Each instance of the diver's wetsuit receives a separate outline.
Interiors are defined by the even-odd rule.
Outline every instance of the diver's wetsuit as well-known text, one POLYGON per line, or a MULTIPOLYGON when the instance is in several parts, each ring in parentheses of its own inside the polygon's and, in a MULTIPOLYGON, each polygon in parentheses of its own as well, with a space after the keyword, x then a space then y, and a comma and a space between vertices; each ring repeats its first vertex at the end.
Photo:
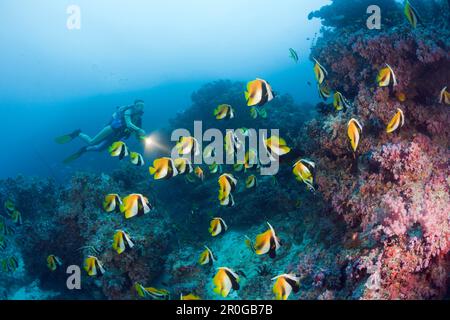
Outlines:
POLYGON ((69 157, 63 162, 68 163, 78 158, 86 152, 100 151, 104 150, 116 141, 128 139, 131 133, 135 133, 139 136, 144 136, 146 132, 132 122, 132 115, 142 115, 143 111, 134 105, 119 107, 112 117, 110 121, 96 136, 92 138, 88 135, 78 130, 68 136, 71 138, 66 141, 64 139, 60 139, 64 141, 59 143, 65 143, 76 137, 78 137, 87 143, 88 145, 82 148, 76 153, 69 157))

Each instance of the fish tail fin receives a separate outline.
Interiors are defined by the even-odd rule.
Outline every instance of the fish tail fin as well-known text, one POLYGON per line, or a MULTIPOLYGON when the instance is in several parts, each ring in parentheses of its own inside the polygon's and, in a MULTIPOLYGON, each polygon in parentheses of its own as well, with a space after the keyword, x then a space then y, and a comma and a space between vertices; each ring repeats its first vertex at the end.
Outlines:
POLYGON ((245 94, 245 99, 248 100, 249 100, 249 97, 250 95, 248 91, 246 91, 245 94))
POLYGON ((155 174, 156 170, 156 168, 152 167, 149 168, 150 174, 154 175, 152 174, 155 174))
POLYGON ((64 164, 68 164, 76 160, 82 156, 87 150, 87 149, 85 146, 78 151, 67 158, 63 161, 64 164))

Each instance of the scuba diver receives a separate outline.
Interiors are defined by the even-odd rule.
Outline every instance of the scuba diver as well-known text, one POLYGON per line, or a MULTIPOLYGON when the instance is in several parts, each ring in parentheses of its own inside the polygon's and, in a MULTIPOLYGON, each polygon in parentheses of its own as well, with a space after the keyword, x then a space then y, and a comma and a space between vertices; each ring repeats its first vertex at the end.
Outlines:
POLYGON ((133 105, 119 107, 118 106, 109 123, 95 136, 91 137, 80 130, 76 130, 69 134, 61 136, 55 139, 56 142, 60 144, 66 144, 78 137, 87 143, 88 145, 81 148, 80 150, 64 160, 64 163, 67 164, 79 158, 86 152, 98 151, 102 151, 109 147, 113 143, 117 141, 128 139, 133 132, 137 139, 143 140, 146 134, 142 127, 142 117, 144 113, 144 100, 136 100, 133 105))

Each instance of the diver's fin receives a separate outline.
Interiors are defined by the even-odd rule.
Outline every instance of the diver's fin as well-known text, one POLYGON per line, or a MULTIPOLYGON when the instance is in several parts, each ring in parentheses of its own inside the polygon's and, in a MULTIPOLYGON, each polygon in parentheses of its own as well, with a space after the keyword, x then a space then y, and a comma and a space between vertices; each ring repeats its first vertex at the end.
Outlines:
POLYGON ((55 142, 59 144, 65 144, 71 141, 78 136, 81 132, 81 130, 75 130, 75 131, 69 134, 65 135, 55 138, 55 142))
POLYGON ((63 161, 64 164, 68 164, 76 160, 82 156, 87 150, 87 149, 88 148, 84 147, 77 152, 67 158, 63 161))

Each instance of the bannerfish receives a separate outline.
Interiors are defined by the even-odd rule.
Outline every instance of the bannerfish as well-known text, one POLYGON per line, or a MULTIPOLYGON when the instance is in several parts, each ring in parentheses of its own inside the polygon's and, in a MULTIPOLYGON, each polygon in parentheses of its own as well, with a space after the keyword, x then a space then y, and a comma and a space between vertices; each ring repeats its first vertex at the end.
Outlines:
POLYGON ((170 158, 164 157, 162 158, 154 159, 153 166, 149 168, 149 171, 151 175, 153 175, 155 180, 165 179, 169 179, 176 176, 178 173, 178 171, 175 166, 174 161, 170 158))
POLYGON ((360 139, 362 132, 362 125, 356 119, 352 118, 348 123, 348 129, 347 131, 350 142, 353 152, 356 152, 357 149, 359 144, 360 139))
POLYGON ((314 185, 314 177, 315 163, 309 160, 305 159, 301 159, 295 163, 293 167, 293 173, 296 177, 297 180, 303 182, 307 185, 309 189, 313 191, 315 190, 314 185))
POLYGON ((113 244, 112 246, 115 251, 119 254, 123 253, 126 249, 130 249, 134 247, 134 244, 127 233, 125 231, 121 230, 117 230, 113 238, 113 244))
POLYGON ((331 93, 329 89, 326 85, 322 85, 318 84, 318 90, 320 98, 324 100, 325 102, 331 95, 331 93))
POLYGON ((5 208, 8 213, 12 213, 15 209, 15 205, 13 201, 9 199, 5 201, 4 206, 5 208))
POLYGON ((98 259, 97 257, 93 256, 89 256, 85 259, 84 268, 85 270, 89 276, 100 276, 104 274, 105 273, 105 269, 104 269, 102 264, 98 259))
POLYGON ((269 257, 272 259, 276 257, 276 252, 281 247, 280 242, 272 226, 267 222, 269 229, 265 232, 256 236, 255 242, 253 246, 257 255, 269 254, 269 257))
POLYGON ((256 107, 252 107, 251 109, 250 107, 250 114, 251 118, 256 119, 258 116, 258 111, 256 107))
POLYGON ((142 155, 136 152, 131 152, 130 155, 130 161, 133 165, 138 166, 144 166, 145 163, 143 158, 142 155))
POLYGON ((209 166, 209 169, 210 173, 214 174, 219 172, 220 173, 222 172, 222 168, 221 165, 220 165, 215 162, 209 166))
POLYGON ((219 177, 218 181, 219 185, 219 194, 218 198, 222 206, 234 206, 234 200, 232 194, 233 193, 235 189, 237 184, 237 180, 230 174, 224 174, 219 177))
POLYGON ((122 205, 122 201, 119 195, 117 194, 110 194, 106 195, 103 203, 103 207, 105 211, 109 213, 114 211, 116 212, 120 212, 120 206, 122 205))
POLYGON ((196 138, 189 136, 183 136, 182 138, 181 136, 175 147, 178 152, 179 155, 188 155, 192 154, 196 156, 200 154, 199 144, 196 138))
POLYGON ((247 84, 247 90, 245 93, 245 98, 249 107, 258 106, 262 106, 274 99, 275 95, 269 83, 262 79, 258 79, 252 81, 247 84))
POLYGON ((121 160, 129 155, 128 147, 126 145, 123 141, 116 141, 118 142, 114 142, 109 148, 109 152, 112 157, 119 157, 119 160, 121 160))
POLYGON ((22 216, 20 212, 21 211, 15 210, 11 213, 10 212, 10 216, 12 220, 15 224, 17 224, 21 225, 22 223, 22 216))
POLYGON ((397 108, 397 112, 391 120, 388 125, 386 129, 387 134, 388 133, 391 133, 400 128, 403 127, 405 119, 404 120, 404 115, 403 111, 399 108, 397 108))
POLYGON ((204 173, 202 169, 198 166, 196 167, 194 172, 197 177, 198 178, 203 181, 204 179, 204 173))
POLYGON ((62 265, 62 260, 58 257, 52 254, 47 257, 47 266, 52 272, 56 270, 58 267, 62 265))
POLYGON ((264 108, 260 108, 258 112, 259 112, 259 114, 262 119, 266 119, 268 115, 267 112, 268 111, 264 108))
POLYGON ((276 300, 287 300, 292 292, 297 293, 299 290, 300 282, 300 278, 292 274, 285 274, 272 278, 272 280, 276 280, 273 287, 273 291, 276 300))
POLYGON ((123 203, 120 207, 121 212, 124 213, 126 220, 136 216, 140 216, 146 214, 151 211, 152 208, 147 198, 140 194, 131 194, 123 199, 123 203))
POLYGON ((326 76, 328 76, 328 73, 326 69, 314 58, 313 58, 315 62, 314 68, 313 68, 316 78, 317 82, 321 85, 324 81, 326 76))
POLYGON ((216 217, 211 220, 209 229, 208 230, 210 234, 214 237, 215 237, 222 233, 223 232, 227 231, 228 227, 224 220, 222 218, 216 217))
POLYGON ((249 189, 253 188, 257 186, 257 179, 255 175, 250 175, 246 180, 246 188, 249 189))
POLYGON ((450 94, 447 90, 447 86, 441 90, 440 95, 439 101, 440 103, 444 103, 448 105, 450 105, 450 94))
POLYGON ((228 268, 224 267, 219 267, 217 272, 213 279, 213 283, 214 287, 213 291, 217 294, 223 297, 227 297, 232 288, 234 290, 239 290, 240 287, 239 283, 240 279, 238 275, 232 270, 228 268))
POLYGON ((139 296, 143 298, 151 298, 155 300, 168 300, 170 297, 170 293, 166 290, 162 289, 158 289, 151 287, 145 287, 138 283, 135 283, 134 287, 139 296))
POLYGON ((269 138, 264 140, 264 145, 271 155, 276 154, 274 155, 280 156, 284 155, 290 152, 291 150, 287 145, 285 140, 277 136, 272 136, 269 138))
POLYGON ((246 169, 251 169, 255 167, 259 167, 259 165, 258 154, 256 150, 252 148, 251 148, 246 152, 244 160, 244 165, 246 169))
POLYGON ((377 78, 377 82, 380 88, 381 87, 386 87, 391 85, 393 86, 397 86, 398 82, 395 74, 393 70, 389 64, 385 64, 387 65, 379 71, 377 78))
POLYGON ((211 250, 206 246, 205 245, 205 250, 202 252, 198 261, 199 264, 201 265, 205 265, 207 264, 212 265, 216 260, 211 250))
POLYGON ((298 64, 299 58, 299 57, 296 51, 292 48, 289 49, 290 54, 290 58, 292 58, 296 64, 297 62, 298 64))
POLYGON ((234 130, 227 130, 224 140, 225 140, 225 150, 228 155, 232 155, 234 154, 236 150, 238 150, 242 147, 242 143, 234 130))
POLYGON ((418 22, 419 24, 420 19, 416 9, 412 6, 408 0, 406 0, 405 3, 404 9, 404 13, 407 19, 414 29, 415 27, 416 29, 418 22))
POLYGON ((229 119, 233 119, 234 117, 234 111, 231 105, 225 104, 220 104, 214 111, 214 116, 215 116, 217 120, 222 120, 227 118, 229 119))
POLYGON ((174 160, 173 161, 174 165, 179 175, 183 175, 192 173, 193 172, 193 168, 191 163, 188 159, 184 158, 178 158, 174 160))
POLYGON ((333 104, 334 107, 336 111, 346 110, 350 107, 350 103, 349 102, 341 93, 337 91, 334 95, 333 104))
POLYGON ((198 296, 191 293, 187 295, 185 295, 181 294, 180 296, 180 300, 200 300, 202 299, 198 296))

